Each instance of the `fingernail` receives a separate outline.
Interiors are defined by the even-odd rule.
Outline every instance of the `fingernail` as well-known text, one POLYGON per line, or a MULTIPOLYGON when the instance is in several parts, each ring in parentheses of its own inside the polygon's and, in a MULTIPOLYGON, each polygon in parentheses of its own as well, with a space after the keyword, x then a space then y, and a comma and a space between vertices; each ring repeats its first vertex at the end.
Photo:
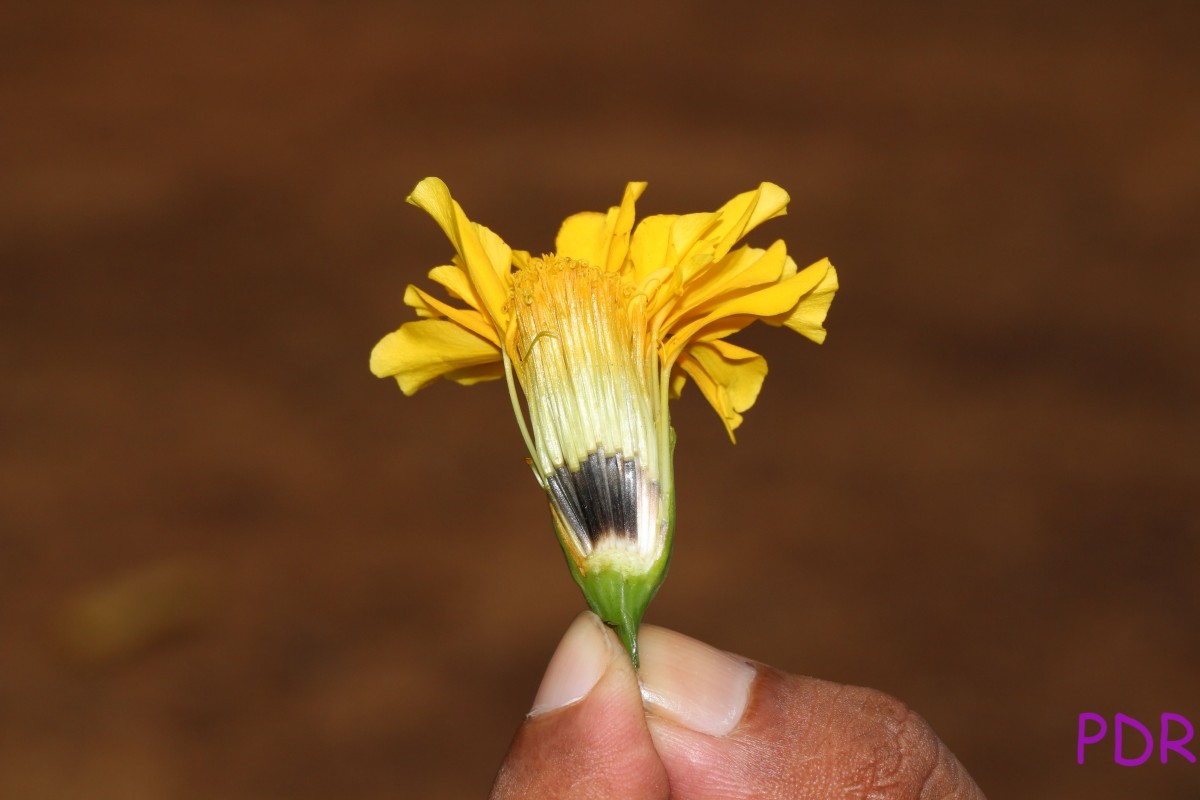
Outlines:
POLYGON ((546 670, 529 715, 534 716, 557 709, 582 699, 592 690, 604 673, 612 657, 612 645, 604 625, 594 613, 584 612, 576 618, 560 642, 546 670))
POLYGON ((710 646, 672 631, 652 626, 644 626, 639 637, 641 664, 639 673, 644 704, 656 715, 668 719, 696 731, 715 736, 724 736, 734 729, 744 714, 755 673, 754 667, 710 646))

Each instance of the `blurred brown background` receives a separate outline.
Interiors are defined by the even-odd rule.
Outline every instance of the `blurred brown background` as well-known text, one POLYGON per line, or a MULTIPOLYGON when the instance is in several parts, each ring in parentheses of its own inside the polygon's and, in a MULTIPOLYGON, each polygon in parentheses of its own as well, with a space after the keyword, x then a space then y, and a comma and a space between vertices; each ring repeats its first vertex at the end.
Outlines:
POLYGON ((6 800, 481 797, 563 628, 583 606, 552 535, 501 386, 436 386, 409 400, 365 369, 372 344, 409 317, 402 291, 450 253, 436 225, 402 198, 426 174, 444 177, 469 213, 521 248, 548 250, 563 216, 616 203, 626 179, 650 180, 642 213, 709 210, 765 179, 792 192, 791 213, 750 237, 760 246, 782 237, 802 264, 828 254, 843 276, 824 349, 774 329, 750 330, 738 340, 766 354, 772 372, 734 447, 693 389, 675 407, 680 508, 676 560, 648 619, 792 671, 885 689, 927 716, 992 797, 1194 798, 1200 764, 1115 768, 1107 743, 1074 764, 1076 715, 1122 711, 1153 723, 1166 710, 1200 720, 1197 308, 1200 297, 1200 71, 1195 4, 843 4, 770 6, 702 4, 215 3, 27 3, 0 27, 0 255, 0 413, 0 796, 6 800))

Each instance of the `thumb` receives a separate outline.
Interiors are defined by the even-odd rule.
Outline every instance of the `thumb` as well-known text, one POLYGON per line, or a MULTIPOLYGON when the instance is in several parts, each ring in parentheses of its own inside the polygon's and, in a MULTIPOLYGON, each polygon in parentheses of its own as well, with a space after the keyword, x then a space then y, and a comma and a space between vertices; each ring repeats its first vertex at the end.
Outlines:
POLYGON ((491 798, 626 798, 630 800, 666 800, 669 793, 666 773, 649 736, 636 673, 616 636, 593 614, 585 611, 570 626, 550 661, 528 717, 518 730, 493 787, 491 798))

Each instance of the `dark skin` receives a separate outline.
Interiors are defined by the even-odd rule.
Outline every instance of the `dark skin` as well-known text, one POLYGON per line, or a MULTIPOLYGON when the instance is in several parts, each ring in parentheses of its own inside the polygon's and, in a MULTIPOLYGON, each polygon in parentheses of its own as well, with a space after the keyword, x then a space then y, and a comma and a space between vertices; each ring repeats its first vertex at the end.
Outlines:
POLYGON ((689 800, 701 798, 893 798, 897 800, 983 800, 983 794, 927 723, 901 702, 881 692, 787 674, 765 665, 726 654, 668 631, 648 626, 642 630, 642 685, 614 635, 594 620, 581 617, 572 627, 551 664, 532 713, 517 732, 493 788, 492 798, 623 798, 627 800, 689 800), (549 684, 574 680, 592 668, 598 677, 593 685, 586 678, 557 693, 551 708, 540 707, 549 684), (691 714, 689 703, 701 708, 734 707, 734 717, 691 714), (740 681, 745 688, 727 689, 740 681))

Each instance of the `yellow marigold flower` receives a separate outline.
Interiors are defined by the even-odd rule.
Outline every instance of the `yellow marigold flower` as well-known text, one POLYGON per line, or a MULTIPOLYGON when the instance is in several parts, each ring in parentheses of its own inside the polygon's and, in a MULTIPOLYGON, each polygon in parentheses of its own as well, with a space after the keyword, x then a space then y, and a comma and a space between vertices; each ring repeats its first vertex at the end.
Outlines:
POLYGON ((443 377, 464 385, 507 376, 511 401, 539 483, 547 493, 554 525, 572 573, 594 610, 620 633, 636 662, 636 631, 646 607, 665 575, 674 527, 673 440, 667 403, 691 377, 720 417, 731 438, 757 397, 767 370, 763 357, 725 339, 756 320, 791 329, 820 344, 825 338, 823 323, 838 284, 834 268, 825 258, 800 271, 780 240, 765 249, 734 245, 762 222, 785 213, 789 195, 771 182, 739 195, 713 213, 649 216, 635 226, 634 206, 647 184, 630 182, 618 207, 570 216, 558 232, 554 253, 538 258, 512 249, 490 229, 469 220, 442 180, 427 177, 407 199, 434 217, 456 249, 452 264, 432 268, 429 277, 465 306, 451 305, 410 284, 404 299, 420 316, 382 339, 371 353, 371 370, 379 377, 394 377, 408 395, 443 377), (518 384, 528 410, 528 426, 517 395, 518 384))

